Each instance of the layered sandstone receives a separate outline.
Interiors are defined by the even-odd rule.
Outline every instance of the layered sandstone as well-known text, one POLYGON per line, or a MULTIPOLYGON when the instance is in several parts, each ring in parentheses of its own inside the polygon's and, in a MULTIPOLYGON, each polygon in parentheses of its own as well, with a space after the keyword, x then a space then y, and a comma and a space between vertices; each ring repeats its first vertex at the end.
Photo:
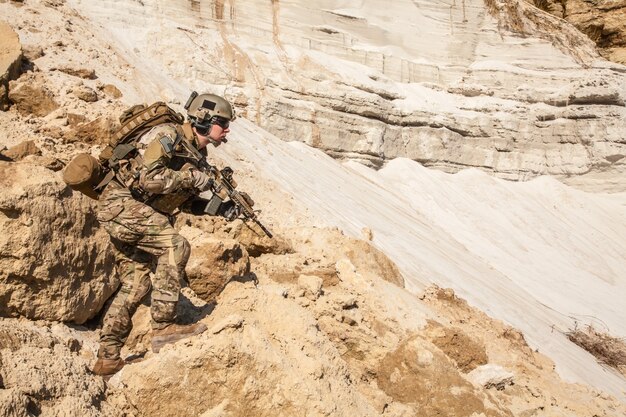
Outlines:
POLYGON ((566 20, 572 24, 596 43, 602 55, 608 59, 626 65, 626 2, 610 0, 597 1, 583 0, 564 0, 560 1, 542 0, 533 0, 535 6, 552 14, 566 20))
POLYGON ((319 148, 336 158, 356 160, 378 168, 390 160, 402 156, 452 173, 472 165, 506 179, 523 180, 544 174, 561 175, 624 175, 625 76, 623 66, 602 61, 593 43, 573 26, 520 0, 512 2, 471 0, 451 5, 433 2, 396 1, 391 9, 386 2, 369 2, 359 7, 338 7, 334 1, 324 1, 312 7, 293 3, 239 1, 226 8, 222 2, 209 7, 200 3, 150 1, 141 5, 109 0, 95 5, 77 0, 72 4, 114 32, 123 30, 151 65, 141 69, 148 79, 164 73, 185 85, 187 79, 206 80, 196 87, 224 93, 240 107, 240 114, 285 140, 298 140, 319 148), (133 30, 128 16, 140 16, 144 27, 159 27, 158 32, 133 30), (166 24, 154 24, 151 17, 157 9, 173 16, 166 24), (170 39, 177 39, 177 48, 162 48, 170 39), (398 21, 392 25, 386 16, 391 12, 398 21))

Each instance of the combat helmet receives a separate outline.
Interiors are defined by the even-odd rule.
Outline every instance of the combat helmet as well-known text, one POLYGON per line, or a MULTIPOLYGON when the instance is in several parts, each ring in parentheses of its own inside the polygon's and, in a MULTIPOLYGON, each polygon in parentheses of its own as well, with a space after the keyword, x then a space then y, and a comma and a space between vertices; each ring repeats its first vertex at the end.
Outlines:
POLYGON ((235 119, 235 112, 231 105, 227 100, 220 96, 212 94, 199 94, 194 91, 190 96, 184 107, 187 112, 188 117, 193 126, 205 130, 209 130, 212 124, 216 123, 223 126, 229 122, 235 119))

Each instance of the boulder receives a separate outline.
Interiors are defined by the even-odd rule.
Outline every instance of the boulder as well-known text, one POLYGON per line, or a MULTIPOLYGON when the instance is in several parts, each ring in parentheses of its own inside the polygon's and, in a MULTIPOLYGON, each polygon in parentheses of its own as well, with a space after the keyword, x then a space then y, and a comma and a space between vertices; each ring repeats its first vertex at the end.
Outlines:
POLYGON ((298 287, 303 296, 313 301, 318 299, 322 293, 322 288, 323 282, 322 278, 316 276, 310 275, 300 275, 298 279, 298 287))
POLYGON ((237 222, 229 233, 229 236, 239 241, 246 249, 251 257, 255 257, 269 253, 279 255, 293 252, 291 245, 284 238, 275 235, 273 238, 269 238, 257 225, 252 222, 237 222))
POLYGON ((486 364, 475 369, 467 374, 467 379, 478 387, 483 387, 486 389, 495 388, 498 390, 503 390, 507 386, 514 384, 514 374, 508 371, 500 366, 492 364, 486 364))
POLYGON ((28 318, 82 323, 95 316, 118 285, 112 272, 113 258, 108 246, 108 237, 105 231, 99 228, 94 213, 94 202, 78 193, 73 193, 63 182, 57 173, 24 160, 20 162, 0 162, 0 251, 0 315, 9 317, 24 316, 28 318))
POLYGON ((114 126, 110 117, 100 117, 88 122, 77 122, 85 119, 80 117, 80 115, 72 115, 68 114, 68 123, 70 123, 70 129, 62 133, 63 139, 67 142, 81 142, 91 144, 105 144, 109 142, 112 125, 114 126))
POLYGON ((22 57, 22 48, 17 34, 6 22, 0 21, 0 110, 7 110, 9 106, 8 91, 8 83, 19 76, 22 57))
POLYGON ((122 93, 115 85, 109 84, 105 84, 101 89, 106 95, 116 99, 122 97, 122 93))
POLYGON ((98 95, 95 90, 85 85, 81 85, 74 88, 72 92, 77 98, 86 102, 96 102, 98 99, 98 95))
MULTIPOLYGON (((187 265, 186 273, 190 288, 201 298, 208 302, 213 301, 231 279, 249 274, 250 268, 249 256, 245 248, 241 246, 239 242, 229 239, 219 239, 207 234, 202 234, 190 241, 192 248, 190 259, 187 265)), ((185 235, 185 229, 180 233, 185 235)))
POLYGON ((20 160, 30 155, 40 155, 41 151, 36 145, 34 141, 30 140, 22 142, 2 152, 4 156, 9 158, 14 161, 20 160))
POLYGON ((24 116, 32 115, 39 117, 44 117, 60 107, 55 100, 53 94, 46 86, 46 80, 42 73, 29 73, 16 80, 9 83, 9 100, 14 103, 19 113, 24 116))
POLYGON ((96 70, 84 68, 60 67, 58 70, 69 75, 85 79, 93 80, 98 78, 95 71, 96 70))

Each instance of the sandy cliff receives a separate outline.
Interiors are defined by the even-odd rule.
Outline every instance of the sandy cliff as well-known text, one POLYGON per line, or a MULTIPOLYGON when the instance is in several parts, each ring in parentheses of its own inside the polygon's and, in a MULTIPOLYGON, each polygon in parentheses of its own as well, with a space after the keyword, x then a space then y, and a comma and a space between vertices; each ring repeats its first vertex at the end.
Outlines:
POLYGON ((608 59, 619 63, 626 64, 626 4, 622 1, 588 1, 584 0, 556 1, 534 1, 535 6, 569 22, 595 42, 599 49, 601 54, 608 59))
MULTIPOLYGON (((593 324, 620 337, 626 336, 623 315, 626 218, 624 194, 587 194, 544 177, 522 185, 501 181, 474 169, 454 175, 428 170, 410 159, 398 158, 377 171, 352 162, 343 164, 302 143, 286 143, 250 121, 290 139, 303 139, 334 155, 355 158, 377 166, 390 155, 415 157, 412 151, 438 155, 423 162, 453 170, 466 163, 491 170, 493 166, 475 162, 498 149, 512 159, 493 170, 513 179, 542 172, 572 173, 600 167, 620 187, 624 95, 621 67, 599 61, 585 40, 572 56, 564 46, 571 35, 519 38, 501 28, 481 4, 451 7, 415 3, 417 23, 439 35, 439 48, 426 36, 411 44, 402 42, 380 14, 360 11, 350 1, 310 11, 311 26, 301 27, 302 6, 288 3, 224 2, 99 2, 28 0, 0 3, 0 13, 20 38, 24 72, 6 83, 10 107, 0 117, 0 193, 0 414, 10 416, 106 416, 191 415, 206 416, 293 415, 617 416, 626 414, 626 381, 620 371, 602 364, 565 337, 575 327, 593 324), (164 99, 180 105, 191 88, 210 88, 234 99, 243 118, 234 123, 230 142, 210 155, 213 162, 234 167, 241 188, 250 191, 262 211, 260 218, 277 236, 271 241, 243 223, 183 216, 176 223, 193 247, 178 317, 185 322, 203 321, 209 332, 154 353, 150 352, 149 298, 139 309, 123 356, 137 360, 106 383, 89 372, 97 347, 98 311, 117 285, 105 236, 93 219, 94 202, 68 190, 59 179, 62 167, 78 150, 97 153, 121 109, 138 101, 164 99), (412 80, 400 80, 390 57, 413 56, 419 49, 432 63, 410 65, 412 80), (473 135, 448 129, 481 129, 490 146, 463 142, 473 135), (514 141, 493 132, 522 133, 527 131, 536 140, 514 141), (573 136, 596 131, 601 139, 578 143, 573 136), (399 50, 372 52, 374 41, 396 46, 399 50), (442 78, 425 84, 426 68, 436 68, 442 78), (462 43, 472 33, 475 51, 465 56, 462 43), (350 65, 360 47, 369 50, 363 63, 350 65), (505 63, 476 62, 478 56, 500 56, 505 63), (436 16, 447 18, 445 27, 433 24, 436 16), (458 73, 473 77, 471 82, 459 82, 458 73), (240 19, 254 19, 257 25, 240 25, 240 19), (334 48, 337 42, 350 42, 350 48, 334 48), (286 36, 307 31, 311 37, 286 36), (382 107, 389 120, 377 117, 382 107)), ((394 2, 394 13, 407 12, 403 2, 394 2)))
MULTIPOLYGON (((245 1, 219 2, 155 1, 131 2, 119 1, 87 2, 76 0, 70 3, 98 24, 136 65, 146 58, 155 66, 141 69, 137 77, 156 81, 161 92, 172 99, 181 95, 167 78, 184 82, 193 78, 193 88, 221 90, 241 107, 243 115, 282 139, 303 141, 341 159, 354 159, 378 168, 394 157, 406 157, 453 173, 471 165, 508 179, 527 179, 542 174, 570 176, 588 173, 587 178, 616 176, 624 173, 625 67, 600 59, 591 40, 571 25, 524 2, 468 0, 463 2, 397 1, 390 7, 387 2, 322 1, 310 7, 298 2, 267 2, 245 1)), ((614 190, 623 190, 623 185, 612 182, 614 190)))

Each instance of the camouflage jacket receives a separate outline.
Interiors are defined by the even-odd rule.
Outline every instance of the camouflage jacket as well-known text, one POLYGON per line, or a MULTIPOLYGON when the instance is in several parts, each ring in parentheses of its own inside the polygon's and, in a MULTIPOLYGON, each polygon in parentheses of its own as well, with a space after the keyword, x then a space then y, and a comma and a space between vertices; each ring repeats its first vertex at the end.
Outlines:
MULTIPOLYGON (((190 203, 197 194, 197 190, 193 189, 193 179, 190 170, 196 167, 193 161, 176 155, 172 147, 177 140, 185 140, 195 145, 195 137, 188 123, 182 127, 167 123, 155 127, 141 137, 136 145, 140 156, 124 165, 118 173, 116 181, 112 181, 106 188, 100 198, 100 210, 99 219, 105 222, 107 217, 116 217, 115 213, 124 205, 128 205, 127 200, 132 199, 149 206, 162 213, 173 214, 185 205, 190 203)), ((206 149, 201 149, 200 153, 206 157, 206 149)))

